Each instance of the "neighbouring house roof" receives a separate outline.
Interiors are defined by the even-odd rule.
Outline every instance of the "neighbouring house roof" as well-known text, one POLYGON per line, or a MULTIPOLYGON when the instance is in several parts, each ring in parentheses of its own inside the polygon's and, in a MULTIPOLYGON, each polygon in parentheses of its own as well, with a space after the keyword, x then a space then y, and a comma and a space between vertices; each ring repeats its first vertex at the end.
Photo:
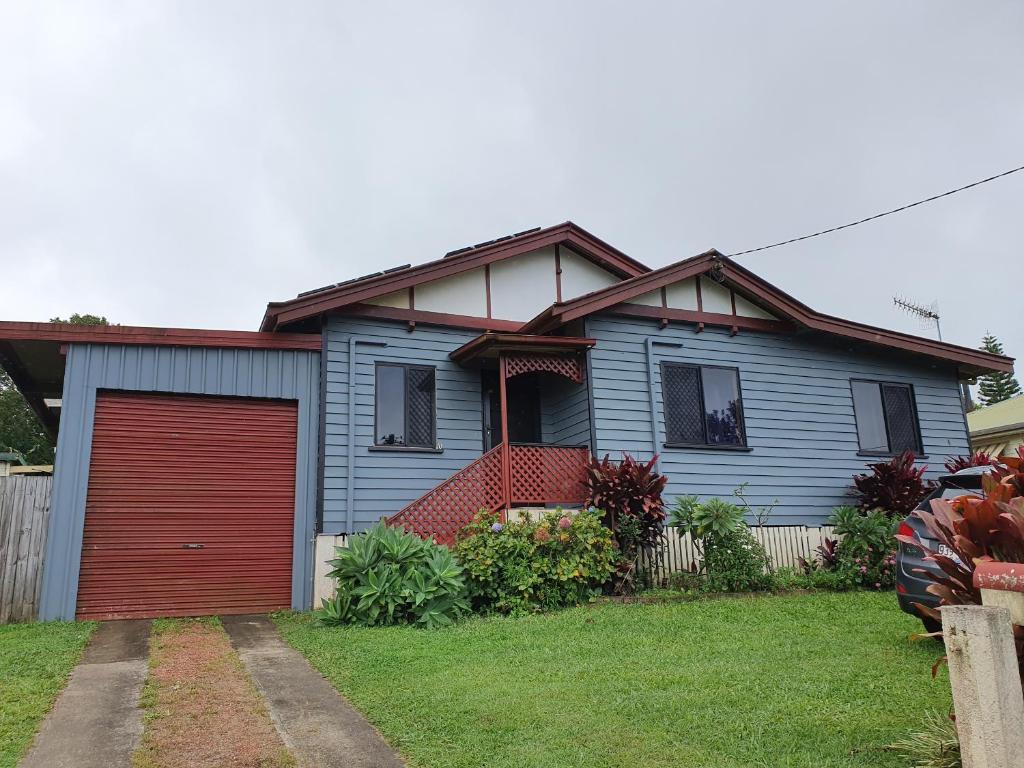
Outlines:
POLYGON ((966 414, 972 447, 976 451, 982 451, 991 455, 1002 455, 1014 452, 1019 445, 1024 444, 1024 394, 992 405, 976 409, 966 414))
POLYGON ((288 334, 241 331, 143 327, 115 325, 111 326, 0 321, 0 362, 50 435, 55 437, 59 424, 58 411, 63 389, 64 365, 63 346, 74 343, 189 347, 321 350, 320 334, 288 334))
MULTIPOLYGON (((763 324, 765 329, 783 330, 787 324, 798 330, 815 331, 870 344, 913 353, 957 364, 962 375, 969 378, 991 371, 1013 371, 1013 358, 837 318, 814 310, 715 250, 711 251, 626 280, 568 301, 556 303, 522 326, 521 333, 544 334, 579 318, 623 305, 640 296, 689 278, 708 275, 717 282, 734 289, 783 321, 743 320, 752 328, 763 324)), ((739 322, 734 314, 717 316, 709 313, 654 307, 635 307, 630 311, 643 313, 655 318, 711 322, 729 326, 739 322)))
POLYGON ((584 351, 596 345, 596 340, 588 338, 495 333, 485 332, 450 353, 448 358, 461 365, 467 365, 487 359, 496 358, 500 352, 530 352, 544 354, 553 354, 584 351))
POLYGON ((649 268, 571 222, 567 222, 547 228, 530 230, 506 237, 450 252, 443 258, 413 267, 404 266, 307 292, 287 301, 269 303, 261 325, 262 331, 273 331, 303 320, 405 289, 555 245, 565 246, 620 278, 629 278, 649 272, 649 268))

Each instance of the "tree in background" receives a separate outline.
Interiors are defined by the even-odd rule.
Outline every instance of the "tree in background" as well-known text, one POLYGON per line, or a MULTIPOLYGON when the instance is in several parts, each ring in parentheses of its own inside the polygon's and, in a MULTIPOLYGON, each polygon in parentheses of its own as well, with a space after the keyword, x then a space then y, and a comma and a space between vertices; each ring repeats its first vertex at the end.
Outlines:
MULTIPOLYGON (((979 399, 982 405, 986 406, 1001 402, 1021 394, 1022 390, 1012 373, 990 373, 979 378, 979 399)), ((1003 346, 993 334, 989 333, 983 339, 981 349, 987 352, 1001 355, 1005 354, 1003 346)))
MULTIPOLYGON (((20 453, 28 464, 52 464, 54 460, 54 446, 33 410, 29 406, 4 369, 0 366, 0 452, 11 450, 20 453)), ((83 325, 110 325, 105 317, 87 314, 72 314, 70 319, 53 318, 50 322, 62 322, 83 325)))
POLYGON ((98 325, 107 326, 109 323, 106 317, 88 314, 73 313, 69 319, 64 319, 59 317, 51 318, 49 322, 56 323, 64 323, 80 325, 98 325))

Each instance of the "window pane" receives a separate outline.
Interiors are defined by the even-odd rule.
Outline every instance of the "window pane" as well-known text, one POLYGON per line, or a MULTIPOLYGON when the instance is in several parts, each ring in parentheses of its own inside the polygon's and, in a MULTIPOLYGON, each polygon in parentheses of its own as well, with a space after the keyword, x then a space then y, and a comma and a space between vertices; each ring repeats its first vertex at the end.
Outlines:
POLYGON ((877 382, 853 381, 851 385, 853 393, 855 415, 860 449, 866 451, 888 452, 889 448, 879 386, 877 382))
POLYGON ((404 427, 405 413, 405 368, 397 366, 382 365, 377 367, 376 382, 376 443, 383 445, 405 445, 404 427))
POLYGON ((890 450, 894 452, 901 452, 909 450, 919 454, 922 451, 918 441, 915 411, 910 388, 905 386, 883 384, 881 388, 889 427, 890 445, 890 450))
POLYGON ((702 368, 704 401, 707 427, 707 443, 711 445, 744 445, 744 440, 737 370, 713 368, 702 368))
POLYGON ((705 440, 700 395, 700 373, 698 368, 675 365, 662 365, 663 393, 666 427, 666 438, 669 443, 692 444, 703 444, 705 440))
POLYGON ((408 390, 407 445, 430 447, 434 447, 434 400, 435 378, 434 369, 416 368, 407 369, 408 390))

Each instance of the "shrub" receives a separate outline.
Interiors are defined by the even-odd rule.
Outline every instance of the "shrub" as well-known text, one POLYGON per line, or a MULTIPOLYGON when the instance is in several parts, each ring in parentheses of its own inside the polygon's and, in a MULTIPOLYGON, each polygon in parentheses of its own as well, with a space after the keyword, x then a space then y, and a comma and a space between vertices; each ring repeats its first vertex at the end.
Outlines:
MULTIPOLYGON (((953 557, 929 548, 916 536, 898 535, 897 540, 922 549, 941 570, 939 574, 919 568, 919 572, 934 582, 926 590, 940 598, 942 605, 981 604, 980 591, 974 586, 973 579, 976 562, 984 561, 1024 562, 1024 447, 1020 447, 1016 458, 1004 457, 1000 460, 1004 466, 994 466, 992 472, 983 478, 982 496, 966 495, 950 500, 933 499, 930 510, 920 510, 913 512, 924 524, 938 548, 947 547, 953 557)), ((1024 679, 1024 627, 1015 625, 1014 634, 1022 675, 1024 679)), ((917 603, 917 610, 925 617, 941 622, 940 611, 917 603)))
POLYGON ((946 461, 944 465, 947 471, 952 474, 967 468, 992 465, 997 463, 995 459, 985 452, 976 452, 966 456, 958 456, 946 461))
POLYGON ((927 467, 914 468, 914 453, 907 451, 886 462, 881 462, 867 465, 872 473, 856 475, 853 480, 859 500, 859 509, 866 511, 880 509, 892 516, 906 517, 934 487, 933 482, 922 479, 927 467))
POLYGON ((704 576, 704 589, 715 592, 755 591, 771 588, 773 584, 770 572, 770 560, 745 523, 743 509, 722 499, 714 498, 702 503, 694 496, 679 497, 672 513, 672 523, 681 535, 690 534, 701 557, 701 572, 704 576))
POLYGON ((622 555, 616 589, 619 593, 631 591, 634 583, 637 559, 641 553, 651 554, 662 540, 666 515, 661 494, 668 479, 653 470, 657 456, 645 463, 639 462, 626 453, 620 463, 612 462, 607 454, 601 462, 592 456, 587 468, 586 479, 588 506, 604 510, 604 524, 612 530, 622 555))
POLYGON ((610 530, 601 524, 601 512, 583 511, 571 516, 555 509, 537 522, 502 523, 499 515, 483 510, 462 532, 455 548, 456 556, 465 567, 473 606, 481 611, 515 614, 579 604, 599 594, 602 586, 616 570, 619 553, 610 530))
POLYGON ((837 582, 851 589, 858 586, 872 589, 888 589, 894 585, 895 573, 895 530, 898 523, 881 510, 862 511, 853 507, 846 506, 835 508, 829 522, 841 538, 835 548, 832 571, 838 574, 837 582))
POLYGON ((323 600, 320 621, 327 625, 356 624, 370 626, 410 623, 431 628, 449 625, 462 615, 469 612, 468 591, 462 570, 447 548, 398 529, 379 524, 364 533, 350 537, 347 547, 336 548, 336 558, 328 562, 333 568, 327 575, 336 580, 337 590, 333 599, 323 600))

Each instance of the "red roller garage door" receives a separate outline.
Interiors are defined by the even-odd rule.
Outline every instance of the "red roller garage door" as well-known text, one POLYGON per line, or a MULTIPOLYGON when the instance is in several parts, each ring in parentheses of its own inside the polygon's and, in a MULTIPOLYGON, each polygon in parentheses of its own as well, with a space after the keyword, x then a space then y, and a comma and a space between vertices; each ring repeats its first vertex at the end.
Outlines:
POLYGON ((292 537, 294 516, 297 409, 295 402, 99 392, 96 405, 77 607, 79 619, 134 618, 166 616, 252 613, 288 608, 291 603, 292 537))

